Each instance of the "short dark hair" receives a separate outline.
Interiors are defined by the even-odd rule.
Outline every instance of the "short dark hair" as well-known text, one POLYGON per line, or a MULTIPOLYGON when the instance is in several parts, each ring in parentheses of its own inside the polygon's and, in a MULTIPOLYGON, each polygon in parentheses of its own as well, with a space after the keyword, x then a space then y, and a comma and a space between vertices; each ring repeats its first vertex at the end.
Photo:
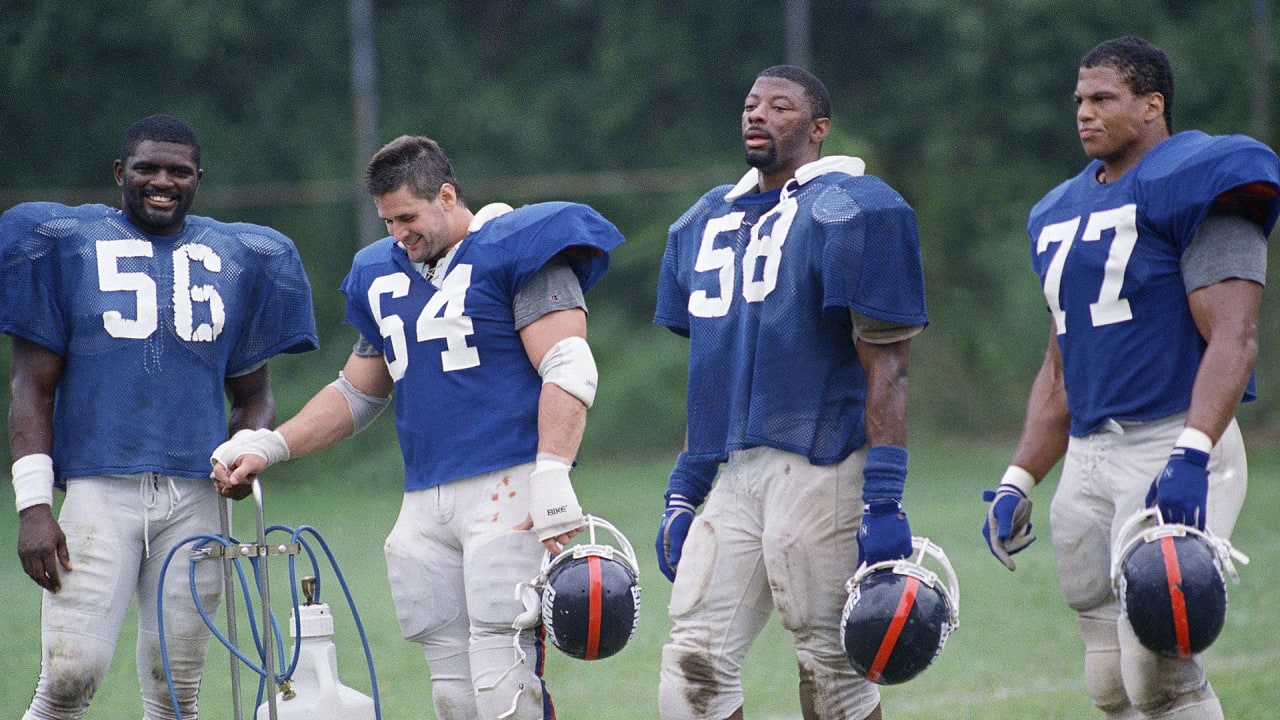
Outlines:
POLYGON ((364 174, 366 190, 375 198, 391 193, 403 186, 408 188, 415 196, 428 201, 434 200, 444 182, 451 184, 461 200, 463 194, 457 182, 452 163, 437 143, 428 137, 404 135, 388 143, 375 154, 366 166, 364 174))
POLYGON ((1085 54, 1080 63, 1081 68, 1090 68, 1102 66, 1114 68, 1135 96, 1159 92, 1164 98, 1164 116, 1167 132, 1173 134, 1174 77, 1169 57, 1162 49, 1139 37, 1130 35, 1104 41, 1085 54))
POLYGON ((756 77, 776 77, 792 81, 803 87, 810 104, 812 119, 831 118, 831 102, 829 93, 825 86, 815 75, 801 67, 790 65, 777 65, 764 70, 756 77))
POLYGON ((183 145, 192 149, 193 159, 198 168, 200 164, 200 145, 195 132, 187 123, 172 116, 163 114, 153 114, 139 120, 132 124, 125 134, 120 159, 125 163, 135 153, 139 144, 145 141, 166 142, 183 145))

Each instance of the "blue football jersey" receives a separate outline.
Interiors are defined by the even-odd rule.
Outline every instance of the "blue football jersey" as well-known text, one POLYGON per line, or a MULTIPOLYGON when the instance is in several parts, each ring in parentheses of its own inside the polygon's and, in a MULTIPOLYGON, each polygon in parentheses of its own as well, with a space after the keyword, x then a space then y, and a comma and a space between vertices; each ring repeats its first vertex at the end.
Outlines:
POLYGON ((207 480, 210 451, 227 437, 225 378, 250 370, 278 353, 302 352, 318 347, 309 283, 293 242, 273 229, 251 224, 229 224, 198 216, 187 216, 183 232, 171 237, 150 236, 135 228, 119 210, 102 205, 66 206, 53 203, 25 203, 7 211, 0 220, 0 331, 36 342, 64 358, 64 368, 56 394, 53 459, 57 478, 149 471, 207 480))
POLYGON ((453 253, 438 288, 415 268, 403 250, 389 236, 359 251, 341 288, 347 297, 347 318, 384 357, 395 384, 396 423, 405 465, 405 490, 415 490, 535 460, 537 448, 537 413, 542 381, 514 327, 513 300, 525 283, 553 257, 564 253, 586 293, 608 269, 608 252, 624 241, 617 228, 589 207, 576 203, 553 202, 525 206, 494 218, 466 236, 453 253))
POLYGON ((819 465, 837 463, 866 443, 864 411, 867 379, 855 351, 850 311, 902 325, 927 325, 919 240, 913 210, 898 193, 876 177, 863 175, 861 160, 831 156, 807 165, 780 191, 743 194, 751 174, 730 193, 730 185, 712 189, 671 226, 660 274, 655 322, 691 339, 687 405, 690 454, 702 459, 725 460, 729 451, 764 445, 803 455, 819 465))
MULTIPOLYGON (((1182 254, 1217 196, 1234 188, 1256 182, 1280 185, 1280 161, 1268 147, 1246 136, 1210 136, 1195 130, 1176 134, 1146 154, 1139 164, 1113 183, 1098 183, 1096 175, 1101 163, 1093 160, 1079 175, 1059 185, 1032 208, 1028 221, 1032 262, 1056 323, 1073 436, 1091 433, 1110 419, 1140 421, 1164 417, 1188 409, 1194 380, 1205 346, 1190 313, 1180 266, 1182 254)), ((1269 235, 1280 207, 1274 199, 1262 224, 1269 235)), ((1252 382, 1245 400, 1252 400, 1252 382)))

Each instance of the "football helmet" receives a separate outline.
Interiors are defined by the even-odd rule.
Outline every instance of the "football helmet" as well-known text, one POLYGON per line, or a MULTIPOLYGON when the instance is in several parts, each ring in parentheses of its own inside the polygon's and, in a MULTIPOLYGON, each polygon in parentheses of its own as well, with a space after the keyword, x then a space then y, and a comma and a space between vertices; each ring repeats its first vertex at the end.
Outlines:
POLYGON ((640 614, 639 568, 633 548, 622 533, 603 519, 588 514, 585 519, 587 541, 564 548, 554 559, 548 555, 539 579, 541 583, 541 615, 547 638, 561 651, 575 658, 590 660, 607 658, 619 652, 633 636, 640 614), (613 537, 614 545, 597 543, 597 533, 601 529, 613 537))
POLYGON ((1152 507, 1137 513, 1123 525, 1112 551, 1112 584, 1123 613, 1142 645, 1161 656, 1182 659, 1202 651, 1213 643, 1224 626, 1227 608, 1226 576, 1239 583, 1233 558, 1247 565, 1248 557, 1231 547, 1229 542, 1191 526, 1164 522, 1159 509, 1152 507))
POLYGON ((848 597, 842 613, 841 634, 843 648, 855 671, 873 683, 892 686, 910 680, 930 666, 959 622, 959 588, 956 574, 942 549, 925 537, 912 537, 914 556, 861 566, 847 582, 848 597), (932 558, 945 574, 945 583, 939 574, 924 567, 923 561, 932 558))

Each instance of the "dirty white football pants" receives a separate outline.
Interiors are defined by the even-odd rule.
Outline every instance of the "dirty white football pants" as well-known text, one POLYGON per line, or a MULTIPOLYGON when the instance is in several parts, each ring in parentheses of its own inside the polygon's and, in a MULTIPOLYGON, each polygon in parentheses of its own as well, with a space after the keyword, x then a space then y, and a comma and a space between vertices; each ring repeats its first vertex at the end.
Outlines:
MULTIPOLYGON (((145 720, 172 720, 175 716, 160 652, 157 616, 157 591, 162 567, 172 546, 192 536, 219 533, 218 496, 211 481, 146 474, 70 478, 59 521, 66 536, 73 571, 62 571, 60 592, 42 594, 42 667, 35 694, 23 720, 80 720, 110 667, 118 636, 133 599, 137 599, 139 624, 136 658, 145 720)), ((190 552, 178 551, 166 569, 163 606, 168 660, 183 720, 197 720, 197 694, 211 634, 198 612, 189 585, 190 552)), ((207 612, 218 609, 222 592, 222 571, 217 561, 201 561, 196 568, 196 589, 207 612)))

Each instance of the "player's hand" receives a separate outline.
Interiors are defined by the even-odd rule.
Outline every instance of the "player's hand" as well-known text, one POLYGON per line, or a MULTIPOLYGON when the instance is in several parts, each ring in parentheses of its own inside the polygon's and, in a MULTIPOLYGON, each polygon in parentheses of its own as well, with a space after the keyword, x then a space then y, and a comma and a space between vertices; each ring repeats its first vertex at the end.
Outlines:
POLYGON ((211 476, 219 493, 225 497, 238 500, 248 496, 252 490, 252 483, 258 474, 271 465, 289 459, 290 451, 282 435, 277 431, 265 429, 243 429, 238 431, 228 440, 219 445, 213 452, 210 459, 212 466, 211 476))
POLYGON ((864 508, 861 524, 858 535, 859 565, 868 564, 908 557, 913 552, 911 531, 907 517, 899 502, 891 500, 869 502, 864 508))
POLYGON ((72 567, 64 533, 53 516, 51 505, 39 504, 26 508, 19 513, 20 523, 18 538, 18 553, 25 573, 35 582, 49 592, 56 593, 61 589, 60 570, 71 571, 72 567))
POLYGON ((655 547, 660 571, 671 581, 674 581, 685 540, 694 517, 695 506, 689 499, 678 493, 669 493, 666 502, 666 508, 662 517, 655 542, 655 547))
POLYGON ((1179 523, 1203 530, 1205 525, 1209 453, 1190 448, 1175 447, 1163 471, 1153 480, 1146 498, 1146 507, 1158 507, 1165 523, 1179 523))
POLYGON ((1032 502, 1022 489, 1013 484, 1003 483, 994 490, 983 491, 983 500, 989 502, 986 519, 982 528, 983 535, 993 556, 1011 571, 1017 568, 1011 557, 1033 543, 1037 537, 1031 531, 1032 502))
POLYGON ((569 477, 569 464, 557 460, 539 459, 530 477, 530 516, 526 521, 527 527, 517 526, 517 529, 533 529, 537 534, 538 538, 552 554, 558 554, 566 543, 581 530, 585 523, 584 515, 569 477))

